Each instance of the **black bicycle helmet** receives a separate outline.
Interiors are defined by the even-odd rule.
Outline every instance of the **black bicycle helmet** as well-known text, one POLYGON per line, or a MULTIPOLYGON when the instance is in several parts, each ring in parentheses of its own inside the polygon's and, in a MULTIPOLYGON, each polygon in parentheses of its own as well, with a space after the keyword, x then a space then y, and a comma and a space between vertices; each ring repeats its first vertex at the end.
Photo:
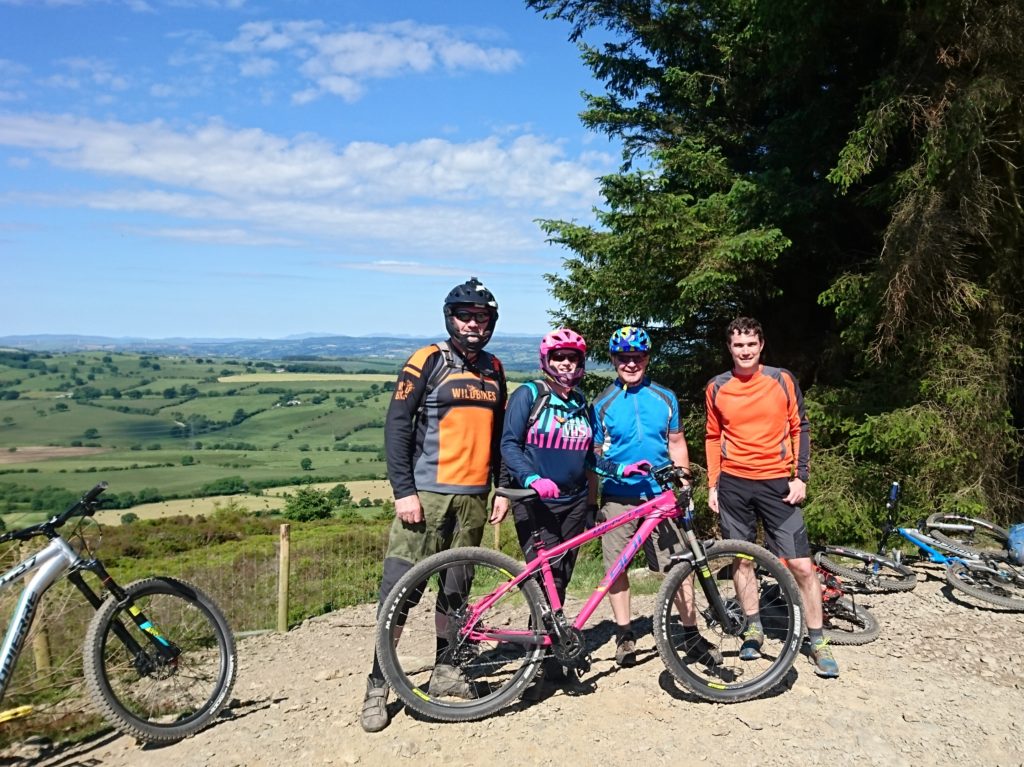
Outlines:
POLYGON ((492 293, 474 276, 467 281, 454 287, 445 298, 443 308, 447 333, 466 351, 477 353, 490 341, 498 316, 498 305, 492 293), (458 331, 452 316, 458 308, 472 308, 485 309, 491 314, 491 319, 484 331, 478 334, 463 334, 458 331))

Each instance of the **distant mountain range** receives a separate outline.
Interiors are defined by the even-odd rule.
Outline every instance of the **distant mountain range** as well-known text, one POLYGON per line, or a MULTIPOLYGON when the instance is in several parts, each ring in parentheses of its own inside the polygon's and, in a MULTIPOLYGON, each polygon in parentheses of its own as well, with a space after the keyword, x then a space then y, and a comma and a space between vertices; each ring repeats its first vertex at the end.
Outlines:
MULTIPOLYGON (((145 338, 47 334, 0 336, 0 345, 27 351, 58 352, 105 351, 269 360, 304 359, 375 358, 403 360, 419 347, 441 339, 430 337, 419 338, 382 336, 358 337, 332 335, 314 336, 294 336, 282 339, 253 339, 237 338, 215 339, 181 338, 149 339, 145 338)), ((539 336, 496 335, 486 347, 500 358, 510 370, 531 370, 537 368, 537 351, 539 336)))

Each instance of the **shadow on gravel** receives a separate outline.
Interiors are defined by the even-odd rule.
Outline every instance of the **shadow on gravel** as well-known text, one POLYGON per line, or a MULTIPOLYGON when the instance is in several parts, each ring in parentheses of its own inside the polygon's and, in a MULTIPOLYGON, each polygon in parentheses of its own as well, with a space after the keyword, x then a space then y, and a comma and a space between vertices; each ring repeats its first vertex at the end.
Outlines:
POLYGON ((90 751, 108 745, 120 737, 120 733, 108 729, 85 740, 65 746, 51 746, 43 748, 32 758, 21 759, 16 757, 10 760, 4 760, 3 764, 20 767, 24 765, 40 765, 40 767, 100 767, 104 764, 100 759, 88 756, 90 751))
POLYGON ((1000 614, 1020 614, 1019 610, 988 603, 981 600, 973 601, 967 601, 964 597, 966 596, 954 589, 947 583, 940 588, 940 592, 950 601, 961 607, 1000 614))
MULTIPOLYGON (((676 700, 689 703, 703 703, 717 705, 714 701, 709 701, 697 695, 677 682, 669 671, 665 670, 660 675, 658 680, 660 688, 676 700)), ((779 684, 770 690, 757 696, 758 701, 777 697, 791 690, 799 676, 795 666, 788 671, 779 684)))
MULTIPOLYGON (((93 737, 41 754, 32 760, 4 762, 5 767, 10 766, 32 765, 40 767, 102 767, 104 761, 88 754, 111 744, 123 735, 119 732, 108 727, 93 737)), ((221 722, 228 720, 237 720, 275 704, 283 702, 285 698, 265 698, 243 701, 233 700, 204 731, 215 730, 221 722)), ((165 747, 174 744, 140 744, 136 746, 142 761, 144 754, 155 754, 165 747)))

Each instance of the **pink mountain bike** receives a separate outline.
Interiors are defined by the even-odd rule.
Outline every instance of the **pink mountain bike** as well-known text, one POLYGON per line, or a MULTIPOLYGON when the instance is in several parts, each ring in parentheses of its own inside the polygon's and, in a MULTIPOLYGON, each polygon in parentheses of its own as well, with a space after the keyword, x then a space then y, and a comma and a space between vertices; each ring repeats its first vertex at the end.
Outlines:
MULTIPOLYGON (((803 630, 801 599, 795 580, 781 561, 762 547, 742 541, 725 540, 702 543, 693 532, 690 474, 668 464, 652 471, 664 491, 654 499, 548 550, 535 535, 537 557, 527 565, 499 552, 478 547, 453 548, 424 559, 401 578, 380 608, 375 646, 387 681, 409 709, 436 721, 469 721, 491 715, 521 697, 548 657, 581 675, 589 671, 591 659, 583 629, 618 575, 625 570, 658 524, 676 518, 686 551, 671 568, 657 594, 653 625, 658 653, 673 677, 700 697, 717 702, 738 702, 759 696, 781 683, 798 655, 803 630), (549 563, 562 555, 632 520, 641 520, 640 527, 574 619, 565 615, 554 585, 549 563), (746 612, 759 608, 765 636, 755 659, 740 660, 746 612), (735 569, 743 568, 745 577, 733 579, 735 569)), ((534 491, 500 489, 499 494, 515 499, 529 498, 534 491)))

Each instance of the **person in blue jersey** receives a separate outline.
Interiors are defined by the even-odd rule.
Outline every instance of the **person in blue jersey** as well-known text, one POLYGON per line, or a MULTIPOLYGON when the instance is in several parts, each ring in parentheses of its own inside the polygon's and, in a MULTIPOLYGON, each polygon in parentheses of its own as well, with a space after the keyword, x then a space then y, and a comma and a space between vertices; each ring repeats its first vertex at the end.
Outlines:
MULTIPOLYGON (((650 360, 651 340, 645 329, 625 325, 614 332, 609 339, 609 352, 618 378, 594 400, 594 450, 601 459, 634 466, 646 463, 657 466, 670 462, 689 470, 688 448, 681 424, 678 400, 671 390, 650 380, 646 374, 650 360)), ((601 522, 614 518, 658 495, 662 491, 649 474, 636 472, 630 475, 604 478, 602 484, 602 504, 598 517, 601 522)), ((616 660, 621 667, 636 664, 636 638, 632 628, 629 578, 624 571, 610 586, 608 595, 615 622, 616 660)), ((692 579, 684 583, 677 598, 684 631, 683 639, 688 656, 709 665, 721 663, 721 654, 697 632, 692 596, 692 579)), ((674 524, 666 520, 655 530, 644 549, 648 565, 652 570, 664 572, 671 566, 671 556, 683 553, 681 536, 674 524)), ((601 538, 605 568, 610 568, 641 523, 632 522, 609 532, 601 538)))

